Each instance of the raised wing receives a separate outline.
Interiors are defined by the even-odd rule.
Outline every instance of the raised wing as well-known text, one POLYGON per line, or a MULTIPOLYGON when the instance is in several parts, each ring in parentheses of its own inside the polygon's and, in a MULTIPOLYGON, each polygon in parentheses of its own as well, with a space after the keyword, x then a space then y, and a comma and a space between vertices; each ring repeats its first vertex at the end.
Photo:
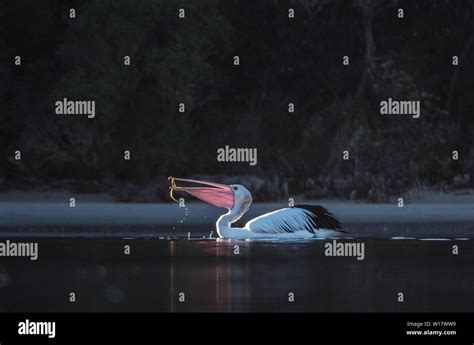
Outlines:
POLYGON ((258 233, 266 233, 270 234, 281 233, 293 233, 299 231, 307 231, 313 233, 319 229, 328 229, 337 230, 341 229, 341 223, 330 213, 323 206, 299 205, 294 207, 281 209, 264 214, 249 221, 244 227, 247 228, 253 232, 258 233))

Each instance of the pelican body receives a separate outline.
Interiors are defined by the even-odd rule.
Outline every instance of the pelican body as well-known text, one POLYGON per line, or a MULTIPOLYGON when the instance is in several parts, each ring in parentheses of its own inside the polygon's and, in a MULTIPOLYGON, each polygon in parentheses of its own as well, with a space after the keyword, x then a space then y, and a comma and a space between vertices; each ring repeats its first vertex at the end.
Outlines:
POLYGON ((177 201, 172 194, 176 191, 188 193, 201 200, 218 207, 226 208, 228 212, 220 216, 216 223, 216 231, 220 238, 230 239, 275 238, 300 239, 317 237, 321 238, 334 237, 346 232, 341 229, 341 224, 325 207, 314 205, 297 205, 276 210, 257 217, 247 222, 243 228, 232 227, 232 224, 239 220, 249 209, 252 203, 251 193, 243 186, 238 184, 229 185, 197 180, 170 177, 171 182, 170 195, 173 200, 177 201), (193 184, 191 186, 177 186, 176 181, 193 184))

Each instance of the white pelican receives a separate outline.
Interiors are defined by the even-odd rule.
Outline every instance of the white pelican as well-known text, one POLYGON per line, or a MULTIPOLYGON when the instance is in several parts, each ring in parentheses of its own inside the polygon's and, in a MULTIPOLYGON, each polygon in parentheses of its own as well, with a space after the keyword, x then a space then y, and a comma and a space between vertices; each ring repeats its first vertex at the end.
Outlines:
POLYGON ((259 216, 247 222, 243 228, 230 227, 233 223, 240 219, 248 210, 252 202, 252 195, 243 185, 227 185, 203 181, 171 177, 170 197, 177 202, 173 195, 174 191, 186 192, 210 204, 228 209, 227 213, 219 217, 216 223, 216 230, 220 238, 233 239, 264 238, 277 238, 296 239, 317 237, 322 238, 333 237, 346 232, 341 229, 341 223, 322 206, 300 205, 280 209, 259 216), (199 186, 177 186, 176 181, 191 183, 199 186))

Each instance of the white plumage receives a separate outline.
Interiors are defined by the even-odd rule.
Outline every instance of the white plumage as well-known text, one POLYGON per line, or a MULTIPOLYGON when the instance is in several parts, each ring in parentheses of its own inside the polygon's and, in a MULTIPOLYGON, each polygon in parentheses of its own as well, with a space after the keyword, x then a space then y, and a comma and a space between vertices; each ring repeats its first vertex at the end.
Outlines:
POLYGON ((314 234, 314 224, 311 224, 311 213, 305 209, 299 208, 284 208, 277 210, 262 215, 255 218, 246 223, 245 227, 251 231, 257 233, 273 234, 297 232, 302 231, 309 232, 314 234))

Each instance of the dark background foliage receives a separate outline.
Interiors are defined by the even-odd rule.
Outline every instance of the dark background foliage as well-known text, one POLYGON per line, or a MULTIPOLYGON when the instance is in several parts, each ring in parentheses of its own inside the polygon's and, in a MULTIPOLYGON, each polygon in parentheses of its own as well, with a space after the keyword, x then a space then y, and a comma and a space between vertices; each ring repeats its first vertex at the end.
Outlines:
POLYGON ((0 75, 1 79, 0 166, 1 189, 36 189, 72 188, 90 192, 110 192, 125 200, 152 200, 165 196, 157 190, 166 184, 165 176, 215 175, 219 180, 237 179, 262 188, 261 199, 274 199, 290 193, 305 192, 308 197, 341 196, 379 200, 416 186, 456 187, 472 185, 474 166, 474 97, 474 1, 367 1, 279 1, 205 0, 195 1, 117 0, 113 1, 4 1, 0 3, 0 75), (94 120, 79 116, 54 115, 54 102, 65 97, 74 100, 95 100, 97 114, 94 120), (379 101, 389 98, 421 101, 421 118, 413 119, 408 116, 380 116, 379 101), (217 163, 216 149, 225 146, 258 148, 258 164, 254 167, 241 163, 217 163), (123 150, 131 150, 132 161, 123 161, 123 150), (186 8, 186 20, 178 19, 178 8, 186 8), (13 66, 15 55, 22 55, 22 66, 13 66), (350 150, 350 161, 342 161, 342 150, 350 150), (14 150, 22 150, 22 161, 14 160, 14 150), (131 55, 131 66, 123 66, 124 55, 131 55), (459 150, 460 161, 452 161, 452 150, 459 150), (233 66, 233 55, 240 56, 241 66, 233 66), (452 55, 459 56, 460 66, 452 66, 452 55), (187 106, 184 115, 177 111, 181 101, 187 106), (69 19, 69 8, 76 8, 76 19, 69 19), (343 55, 350 56, 350 66, 342 65, 343 55), (295 8, 295 19, 288 19, 289 7, 295 8), (404 19, 397 18, 397 8, 404 8, 404 19), (295 103, 295 114, 288 113, 289 102, 295 103))

